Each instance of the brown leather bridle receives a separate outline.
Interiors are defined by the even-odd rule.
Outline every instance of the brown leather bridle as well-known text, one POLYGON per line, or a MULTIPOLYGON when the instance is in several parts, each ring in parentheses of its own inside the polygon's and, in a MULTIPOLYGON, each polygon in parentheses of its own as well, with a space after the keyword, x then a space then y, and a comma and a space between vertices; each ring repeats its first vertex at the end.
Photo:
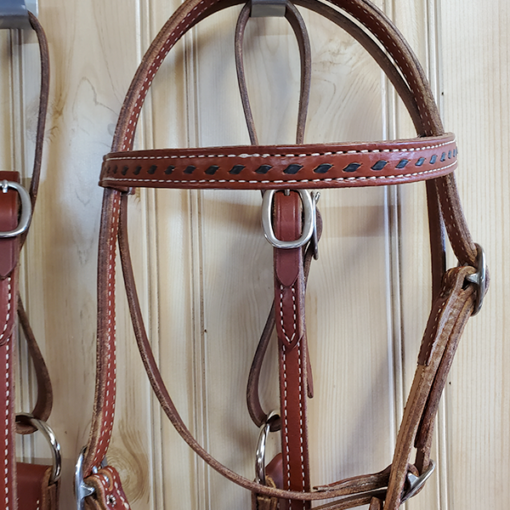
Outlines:
POLYGON ((382 12, 366 0, 336 0, 327 4, 314 0, 297 0, 295 4, 320 13, 347 31, 369 51, 387 75, 408 109, 418 134, 417 139, 364 143, 302 144, 310 78, 309 44, 305 26, 296 8, 288 2, 286 14, 300 46, 302 76, 297 141, 296 145, 258 146, 246 90, 242 60, 242 39, 250 8, 242 9, 236 31, 236 54, 239 83, 252 146, 146 150, 132 150, 137 121, 150 85, 168 52, 187 31, 210 14, 241 2, 233 0, 187 0, 162 28, 145 55, 130 86, 119 117, 111 152, 105 156, 99 184, 105 187, 99 247, 97 375, 93 421, 89 441, 79 461, 76 478, 78 507, 85 501, 90 508, 129 508, 116 471, 111 465, 101 468, 111 437, 115 403, 115 259, 118 240, 127 295, 137 342, 151 385, 165 413, 184 440, 209 465, 230 480, 253 492, 253 508, 310 509, 312 501, 329 501, 315 508, 340 509, 369 504, 371 509, 396 510, 407 499, 419 491, 434 466, 430 458, 434 418, 461 333, 469 317, 479 308, 488 284, 481 248, 473 243, 462 212, 453 173, 457 165, 456 137, 444 132, 434 99, 420 64, 399 31, 382 12), (306 401, 311 391, 311 372, 307 351, 304 304, 307 273, 321 230, 321 220, 316 205, 317 198, 307 190, 398 184, 426 180, 432 267, 432 308, 419 353, 417 370, 406 406, 391 465, 382 472, 356 477, 312 489, 310 485, 306 422, 306 401), (128 195, 136 187, 195 189, 248 189, 264 191, 265 233, 274 247, 275 299, 257 351, 248 382, 248 408, 255 425, 282 430, 282 455, 272 461, 264 484, 241 477, 212 457, 192 436, 175 407, 156 364, 144 326, 130 259, 127 222, 128 195), (280 369, 280 409, 276 418, 262 409, 257 390, 261 363, 273 328, 277 331, 280 369), (444 226, 459 266, 446 270, 444 226))

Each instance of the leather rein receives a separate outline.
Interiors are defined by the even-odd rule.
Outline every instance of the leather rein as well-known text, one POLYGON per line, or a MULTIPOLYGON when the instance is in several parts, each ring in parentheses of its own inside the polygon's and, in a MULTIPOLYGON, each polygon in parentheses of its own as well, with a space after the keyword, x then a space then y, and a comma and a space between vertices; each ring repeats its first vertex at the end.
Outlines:
POLYGON ((418 135, 416 139, 354 143, 303 144, 311 74, 310 46, 304 22, 294 4, 287 2, 285 14, 297 38, 301 59, 301 88, 296 145, 259 145, 248 98, 243 65, 242 40, 250 9, 247 4, 239 15, 235 41, 238 78, 251 144, 246 146, 145 150, 131 150, 139 115, 151 83, 168 52, 184 34, 207 16, 242 2, 235 0, 187 0, 164 25, 145 55, 128 90, 117 124, 111 152, 105 156, 99 183, 105 188, 99 241, 97 372, 94 410, 90 437, 76 468, 77 507, 109 509, 130 508, 114 466, 102 466, 111 439, 115 407, 116 376, 115 315, 115 262, 118 243, 127 296, 137 343, 150 383, 166 415, 187 444, 210 466, 231 481, 251 491, 254 509, 308 509, 313 501, 326 501, 316 509, 336 510, 369 504, 371 510, 394 510, 420 490, 435 466, 430 457, 434 420, 458 342, 468 318, 479 310, 488 285, 483 251, 472 240, 463 215, 453 173, 457 166, 457 145, 453 134, 445 133, 425 73, 405 40, 385 14, 366 0, 334 0, 328 4, 313 0, 298 0, 294 3, 321 14, 352 35, 375 59, 394 86, 410 114, 418 135), (432 307, 420 349, 416 372, 399 431, 392 463, 383 471, 313 488, 310 484, 306 402, 313 390, 305 327, 305 298, 307 274, 321 233, 322 221, 317 206, 317 189, 390 185, 426 181, 432 268, 432 307), (249 377, 247 394, 248 410, 256 426, 269 430, 281 430, 282 451, 254 482, 230 470, 207 452, 191 434, 174 405, 152 353, 143 320, 129 253, 127 214, 129 193, 136 187, 187 189, 247 189, 263 191, 263 224, 266 237, 274 248, 274 304, 263 331, 249 377), (271 414, 262 408, 258 392, 260 369, 273 329, 278 339, 280 386, 280 411, 271 414), (459 263, 456 267, 446 270, 444 229, 459 263))

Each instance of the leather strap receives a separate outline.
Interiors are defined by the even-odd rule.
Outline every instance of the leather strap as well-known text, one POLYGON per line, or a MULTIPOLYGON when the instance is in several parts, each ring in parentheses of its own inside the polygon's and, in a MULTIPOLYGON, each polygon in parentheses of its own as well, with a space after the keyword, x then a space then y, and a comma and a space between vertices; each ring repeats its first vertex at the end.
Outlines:
MULTIPOLYGON (((465 223, 452 172, 456 164, 457 151, 454 138, 445 134, 423 70, 401 34, 381 11, 365 0, 336 0, 331 3, 345 11, 354 21, 323 3, 313 0, 299 0, 295 2, 328 17, 348 30, 376 59, 388 74, 408 108, 420 139, 378 143, 277 146, 193 149, 165 149, 157 151, 131 151, 138 118, 150 85, 165 56, 186 31, 213 12, 234 4, 238 0, 187 0, 172 16, 150 46, 131 84, 121 111, 111 152, 105 159, 100 182, 105 188, 101 228, 98 279, 98 371, 93 422, 85 459, 85 475, 89 476, 105 455, 111 435, 115 397, 115 375, 114 293, 116 238, 118 233, 123 272, 137 342, 152 386, 165 412, 185 441, 212 467, 232 481, 265 498, 305 501, 335 499, 317 508, 337 509, 369 504, 373 508, 396 509, 407 496, 405 487, 408 474, 421 475, 429 464, 431 432, 438 400, 463 327, 472 311, 477 288, 465 279, 476 270, 477 252, 465 223), (275 487, 258 485, 234 473, 210 456, 191 435, 176 410, 155 363, 143 323, 131 266, 127 234, 127 196, 120 193, 134 186, 197 188, 298 189, 302 187, 342 187, 344 182, 356 182, 355 186, 409 182, 415 179, 428 180, 427 189, 433 270, 433 312, 424 339, 416 377, 406 409, 389 476, 366 475, 309 491, 308 487, 287 491, 275 487), (443 222, 460 266, 445 274, 443 222), (432 171, 427 174, 409 175, 408 165, 432 171), (418 447, 417 466, 410 464, 410 455, 415 443, 418 447)), ((282 345, 296 352, 298 343, 285 333, 290 329, 287 313, 294 314, 292 291, 285 290, 285 306, 274 305, 285 313, 279 336, 282 345)), ((306 372, 306 355, 298 355, 292 363, 306 372)), ((300 257, 289 265, 297 265, 302 289, 305 285, 300 257)), ((297 320, 294 338, 305 338, 304 327, 297 320)), ((294 401, 305 398, 302 381, 294 401)), ((253 411, 259 421, 261 408, 253 411)), ((250 131, 251 140, 256 142, 256 134, 250 131)), ((296 223, 288 232, 297 232, 296 223)), ((286 271, 284 263, 278 272, 286 271)))
MULTIPOLYGON (((281 430, 283 462, 283 489, 305 492, 310 490, 309 458, 307 432, 307 394, 306 390, 307 372, 307 354, 305 330, 305 289, 303 251, 301 247, 290 249, 274 248, 275 308, 276 328, 279 344, 281 430)), ((282 193, 276 193, 274 203, 274 228, 278 239, 285 241, 294 241, 301 236, 301 201, 297 192, 290 192, 288 196, 282 193)), ((294 510, 311 508, 309 502, 286 500, 280 500, 281 510, 294 510)))
MULTIPOLYGON (((0 494, 6 508, 17 508, 14 408, 15 399, 14 382, 14 374, 16 363, 16 340, 14 332, 16 301, 18 285, 18 277, 17 262, 19 258, 20 240, 16 238, 0 240, 0 260, 9 262, 8 266, 2 269, 9 271, 0 278, 0 379, 4 388, 0 395, 0 409, 2 413, 0 443, 2 447, 0 456, 3 474, 0 478, 0 494)), ((18 226, 18 193, 14 190, 9 190, 5 193, 0 192, 0 231, 9 231, 18 226)), ((19 181, 19 175, 15 172, 0 172, 0 180, 19 181)))

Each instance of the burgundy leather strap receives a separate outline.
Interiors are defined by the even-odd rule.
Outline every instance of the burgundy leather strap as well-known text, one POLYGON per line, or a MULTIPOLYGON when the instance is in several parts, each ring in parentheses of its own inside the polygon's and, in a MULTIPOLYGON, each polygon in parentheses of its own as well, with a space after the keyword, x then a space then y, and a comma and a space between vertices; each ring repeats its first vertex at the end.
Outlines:
POLYGON ((52 466, 37 465, 35 464, 17 463, 18 493, 18 506, 20 510, 56 510, 58 507, 58 499, 60 487, 58 483, 54 483, 50 485, 50 478, 52 470, 52 466))
MULTIPOLYGON (((303 255, 303 248, 289 249, 274 248, 275 310, 275 316, 279 350, 280 380, 280 404, 283 470, 283 488, 299 492, 310 491, 309 461, 307 430, 307 394, 306 390, 307 372, 305 324, 304 310, 305 289, 303 255)), ((277 238, 283 241, 294 241, 300 237, 302 228, 300 196, 295 192, 290 192, 288 196, 280 192, 274 195, 274 228, 277 238)), ((281 500, 280 505, 282 510, 301 510, 310 508, 309 502, 286 500, 281 500)))
MULTIPOLYGON (((9 509, 17 509, 15 442, 14 404, 15 400, 14 381, 14 373, 16 365, 16 341, 13 329, 15 322, 18 285, 18 276, 17 263, 19 256, 20 242, 19 237, 0 240, 0 261, 2 261, 2 275, 0 279, 0 380, 4 389, 0 394, 1 429, 0 438, 0 461, 2 473, 0 477, 0 506, 9 509)), ((4 232, 12 230, 18 225, 18 193, 14 190, 9 190, 4 194, 0 189, 0 231, 4 232)), ((19 175, 15 172, 0 172, 0 180, 19 182, 19 175)))

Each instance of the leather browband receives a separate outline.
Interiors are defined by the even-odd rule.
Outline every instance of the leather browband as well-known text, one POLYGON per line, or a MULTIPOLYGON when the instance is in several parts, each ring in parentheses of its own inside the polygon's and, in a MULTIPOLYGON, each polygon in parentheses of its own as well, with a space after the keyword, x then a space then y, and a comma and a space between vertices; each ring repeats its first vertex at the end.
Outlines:
POLYGON ((105 156, 100 179, 100 185, 119 189, 123 187, 253 189, 288 188, 299 189, 327 188, 397 184, 420 181, 446 175, 454 171, 457 165, 457 148, 454 135, 450 133, 441 136, 396 141, 330 144, 272 146, 247 146, 188 149, 171 149, 112 153, 105 156))

